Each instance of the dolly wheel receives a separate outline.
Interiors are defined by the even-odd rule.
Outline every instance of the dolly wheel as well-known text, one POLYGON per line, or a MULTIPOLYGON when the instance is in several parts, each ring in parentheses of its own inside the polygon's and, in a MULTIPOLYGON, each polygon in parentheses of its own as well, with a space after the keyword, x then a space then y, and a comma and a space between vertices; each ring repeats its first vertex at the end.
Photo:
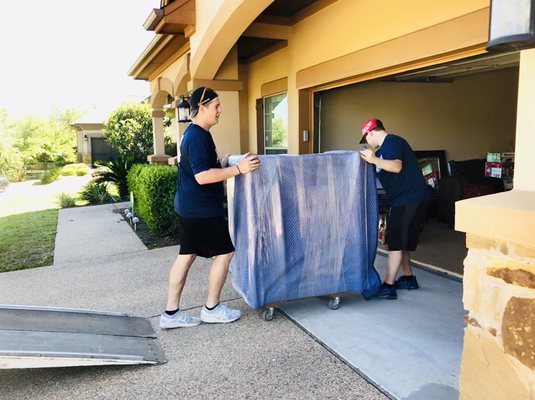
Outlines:
POLYGON ((263 312, 263 316, 264 320, 269 321, 273 320, 274 314, 274 308, 268 308, 263 312))
POLYGON ((329 304, 328 305, 331 310, 335 310, 339 309, 340 305, 340 297, 334 297, 329 300, 329 304))

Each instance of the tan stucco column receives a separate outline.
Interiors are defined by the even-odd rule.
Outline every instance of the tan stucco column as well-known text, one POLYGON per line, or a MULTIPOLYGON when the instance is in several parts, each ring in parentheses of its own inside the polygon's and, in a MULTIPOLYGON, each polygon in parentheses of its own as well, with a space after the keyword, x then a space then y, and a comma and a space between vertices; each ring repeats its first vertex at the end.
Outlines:
POLYGON ((154 154, 148 156, 149 163, 160 163, 167 164, 167 160, 171 157, 165 154, 164 137, 164 122, 165 112, 161 109, 155 109, 152 111, 153 129, 153 138, 154 154))
POLYGON ((91 138, 85 134, 82 133, 83 137, 83 144, 82 161, 83 163, 90 164, 92 163, 91 154, 91 150, 90 146, 91 142, 91 138))
POLYGON ((512 191, 460 201, 456 205, 456 229, 467 233, 468 254, 465 260, 463 303, 468 312, 461 369, 460 386, 461 399, 535 399, 535 159, 534 155, 535 137, 535 49, 521 51, 520 65, 515 158, 514 187, 512 191))

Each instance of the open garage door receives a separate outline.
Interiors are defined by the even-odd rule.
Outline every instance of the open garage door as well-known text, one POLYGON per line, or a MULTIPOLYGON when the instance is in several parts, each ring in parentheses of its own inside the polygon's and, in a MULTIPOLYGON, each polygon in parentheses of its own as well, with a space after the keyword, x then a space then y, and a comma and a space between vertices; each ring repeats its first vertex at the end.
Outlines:
POLYGON ((507 190, 512 187, 512 170, 494 171, 492 179, 486 179, 491 172, 485 169, 487 153, 497 153, 508 156, 509 160, 495 159, 496 162, 510 162, 514 160, 519 53, 487 54, 428 67, 382 78, 315 92, 315 152, 345 149, 357 150, 357 138, 360 134, 360 125, 365 119, 375 117, 383 121, 387 131, 404 137, 418 153, 423 172, 432 188, 433 196, 430 215, 414 258, 424 264, 460 276, 463 272, 463 261, 466 255, 465 235, 453 230, 455 200, 507 190))

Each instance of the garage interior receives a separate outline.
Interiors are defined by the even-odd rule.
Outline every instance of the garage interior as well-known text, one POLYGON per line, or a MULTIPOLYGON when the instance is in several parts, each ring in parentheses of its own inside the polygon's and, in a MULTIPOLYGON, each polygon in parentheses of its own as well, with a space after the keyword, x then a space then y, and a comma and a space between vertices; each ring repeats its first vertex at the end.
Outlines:
MULTIPOLYGON (((419 160, 429 185, 432 199, 428 218, 423 230, 417 251, 413 255, 414 262, 430 268, 462 279, 463 261, 466 255, 465 234, 454 230, 454 202, 460 199, 489 194, 511 189, 514 156, 519 66, 519 52, 488 54, 454 61, 400 74, 315 92, 315 152, 358 148, 358 137, 362 121, 373 116, 382 120, 388 132, 403 136, 416 152, 419 160), (501 178, 494 171, 491 178, 485 170, 488 153, 506 153, 508 169, 500 170, 501 178)), ((387 249, 383 244, 379 249, 387 249)))

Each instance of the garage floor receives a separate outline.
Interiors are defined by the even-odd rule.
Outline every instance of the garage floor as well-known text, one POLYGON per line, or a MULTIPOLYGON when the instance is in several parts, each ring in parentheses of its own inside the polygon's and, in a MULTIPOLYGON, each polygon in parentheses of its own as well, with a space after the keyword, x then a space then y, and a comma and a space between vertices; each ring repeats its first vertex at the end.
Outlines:
MULTIPOLYGON (((366 301, 360 296, 342 298, 340 310, 329 310, 326 299, 311 299, 286 303, 281 308, 284 313, 306 331, 393 398, 407 400, 457 400, 459 396, 459 376, 462 351, 465 312, 462 305, 462 282, 418 268, 413 268, 420 284, 420 289, 411 291, 399 290, 397 300, 377 299, 366 301)), ((378 254, 374 264, 382 277, 386 268, 386 257, 378 254)))

